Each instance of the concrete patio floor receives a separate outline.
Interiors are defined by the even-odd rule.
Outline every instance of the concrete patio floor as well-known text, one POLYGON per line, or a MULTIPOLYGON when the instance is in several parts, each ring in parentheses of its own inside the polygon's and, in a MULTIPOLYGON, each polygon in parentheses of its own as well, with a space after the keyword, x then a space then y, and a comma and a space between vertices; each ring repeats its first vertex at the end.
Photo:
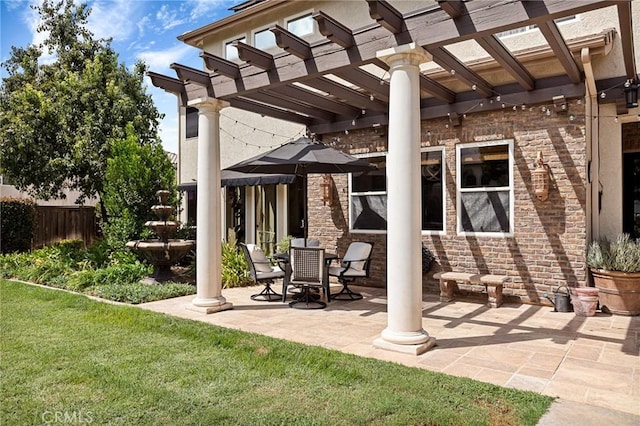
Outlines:
POLYGON ((143 304, 142 308, 217 325, 332 349, 458 376, 463 376, 502 386, 534 391, 560 399, 540 424, 558 424, 552 416, 554 412, 561 416, 556 421, 574 420, 571 424, 589 425, 594 424, 640 424, 640 391, 640 317, 613 316, 598 312, 595 317, 579 317, 572 313, 559 313, 546 306, 506 304, 498 308, 486 308, 480 299, 457 300, 451 303, 441 303, 437 295, 427 294, 423 295, 423 328, 437 340, 433 349, 419 356, 396 353, 374 348, 372 342, 386 326, 386 289, 353 287, 365 295, 362 301, 333 301, 324 310, 298 310, 280 302, 255 302, 249 296, 260 291, 258 287, 223 289, 223 296, 233 304, 233 309, 208 315, 187 309, 194 296, 190 296, 143 304))

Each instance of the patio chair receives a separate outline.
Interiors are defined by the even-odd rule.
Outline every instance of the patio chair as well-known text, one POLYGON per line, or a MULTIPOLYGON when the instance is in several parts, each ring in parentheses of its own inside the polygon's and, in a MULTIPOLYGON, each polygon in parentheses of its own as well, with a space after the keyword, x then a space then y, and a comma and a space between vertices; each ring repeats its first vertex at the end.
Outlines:
POLYGON ((291 273, 289 283, 301 289, 300 295, 289 303, 289 307, 301 309, 322 309, 326 307, 326 303, 320 300, 320 296, 316 294, 311 294, 311 289, 319 289, 323 287, 325 282, 324 276, 325 268, 324 249, 316 247, 291 247, 290 252, 290 265, 291 273))
POLYGON ((295 238, 290 241, 290 246, 293 247, 320 247, 320 242, 318 239, 296 238, 295 238))
POLYGON ((352 291, 348 286, 358 278, 369 277, 369 272, 373 243, 367 242, 352 242, 349 246, 341 262, 341 266, 331 266, 329 269, 329 276, 337 277, 343 288, 337 293, 328 295, 331 300, 358 300, 363 298, 362 294, 352 291))
POLYGON ((261 248, 253 244, 248 244, 240 243, 240 246, 243 251, 249 267, 249 273, 252 280, 257 284, 265 284, 264 289, 259 293, 251 296, 252 300, 272 301, 281 299, 283 296, 275 292, 271 287, 275 279, 281 278, 285 279, 285 273, 280 267, 272 265, 271 261, 267 258, 261 248))

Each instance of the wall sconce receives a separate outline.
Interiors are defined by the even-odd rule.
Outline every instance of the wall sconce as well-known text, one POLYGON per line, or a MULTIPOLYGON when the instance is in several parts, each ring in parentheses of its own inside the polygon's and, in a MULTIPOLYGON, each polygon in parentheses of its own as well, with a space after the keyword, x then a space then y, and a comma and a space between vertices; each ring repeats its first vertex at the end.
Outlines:
POLYGON ((633 108, 638 107, 638 90, 639 84, 634 80, 627 80, 624 85, 624 90, 627 108, 633 108))
POLYGON ((322 182, 320 184, 321 191, 323 204, 331 206, 333 205, 333 180, 330 174, 324 174, 322 178, 322 182))
POLYGON ((532 184, 535 196, 541 201, 545 201, 548 197, 549 193, 549 173, 548 166, 544 162, 542 151, 538 151, 536 163, 536 169, 532 171, 531 175, 532 177, 532 184))

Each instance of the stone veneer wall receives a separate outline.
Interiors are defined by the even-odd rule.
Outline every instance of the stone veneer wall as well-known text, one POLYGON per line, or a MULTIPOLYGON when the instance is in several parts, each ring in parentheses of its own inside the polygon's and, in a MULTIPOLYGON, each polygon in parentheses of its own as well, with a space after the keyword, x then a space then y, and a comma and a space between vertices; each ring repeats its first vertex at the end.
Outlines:
MULTIPOLYGON (((460 126, 446 128, 448 119, 422 121, 422 146, 445 145, 446 177, 446 235, 423 235, 422 240, 435 254, 437 264, 422 278, 425 291, 438 292, 438 286, 431 276, 438 270, 455 270, 508 275, 511 279, 504 288, 505 298, 516 297, 525 302, 548 303, 542 295, 560 285, 578 286, 586 282, 585 252, 586 242, 586 148, 584 104, 575 100, 570 102, 569 112, 547 115, 542 112, 542 105, 513 110, 509 108, 493 112, 468 114, 460 126), (515 216, 513 237, 457 236, 456 231, 456 143, 514 139, 514 180, 515 216), (551 173, 550 197, 545 201, 538 201, 532 192, 531 175, 538 150, 542 151, 551 173), (575 115, 575 120, 569 120, 569 114, 575 115)), ((386 286, 386 234, 350 234, 348 224, 348 176, 333 174, 335 203, 331 206, 322 203, 321 176, 310 176, 308 191, 309 236, 320 238, 325 247, 334 247, 341 256, 351 241, 371 241, 375 243, 371 278, 362 284, 378 287, 386 286)), ((379 127, 324 136, 325 144, 334 141, 336 147, 352 154, 386 151, 387 128, 379 127)))

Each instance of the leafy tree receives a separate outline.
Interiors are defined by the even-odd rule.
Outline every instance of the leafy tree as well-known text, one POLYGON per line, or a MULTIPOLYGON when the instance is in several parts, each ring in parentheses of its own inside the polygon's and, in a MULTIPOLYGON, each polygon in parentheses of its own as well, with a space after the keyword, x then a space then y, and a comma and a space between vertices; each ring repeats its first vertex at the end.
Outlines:
POLYGON ((125 138, 112 140, 110 146, 111 157, 107 161, 105 188, 102 200, 105 210, 111 218, 110 222, 105 229, 105 235, 112 246, 117 246, 133 238, 138 238, 144 230, 144 222, 152 218, 151 206, 159 203, 155 194, 158 189, 168 189, 172 191, 175 201, 175 171, 171 161, 160 145, 140 144, 132 125, 128 125, 125 138))
MULTIPOLYGON (((37 31, 48 33, 47 38, 42 45, 31 45, 26 48, 12 47, 10 58, 3 64, 8 74, 0 87, 0 173, 8 176, 17 187, 40 199, 63 198, 65 188, 80 190, 81 196, 79 201, 96 196, 102 200, 105 194, 105 176, 109 158, 115 157, 110 141, 129 138, 125 130, 129 123, 138 145, 149 147, 155 152, 160 146, 157 134, 160 115, 142 83, 146 67, 143 63, 136 63, 132 71, 118 61, 118 54, 111 48, 111 39, 96 39, 86 27, 90 9, 84 4, 77 6, 70 0, 45 0, 41 6, 35 6, 43 21, 37 31), (42 61, 44 51, 55 55, 52 64, 42 61)), ((107 211, 103 208, 103 219, 108 220, 107 211)))

